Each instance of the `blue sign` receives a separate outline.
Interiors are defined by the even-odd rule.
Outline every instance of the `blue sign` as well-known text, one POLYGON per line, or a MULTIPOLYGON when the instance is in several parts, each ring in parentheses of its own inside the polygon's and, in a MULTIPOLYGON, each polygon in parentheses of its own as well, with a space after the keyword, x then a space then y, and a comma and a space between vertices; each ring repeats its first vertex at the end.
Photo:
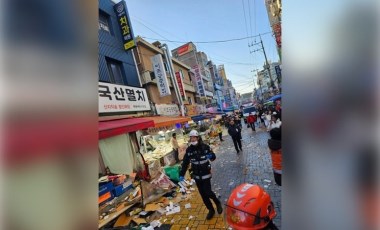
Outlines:
POLYGON ((278 78, 281 78, 281 71, 280 66, 276 65, 278 66, 275 66, 275 68, 276 74, 278 78))

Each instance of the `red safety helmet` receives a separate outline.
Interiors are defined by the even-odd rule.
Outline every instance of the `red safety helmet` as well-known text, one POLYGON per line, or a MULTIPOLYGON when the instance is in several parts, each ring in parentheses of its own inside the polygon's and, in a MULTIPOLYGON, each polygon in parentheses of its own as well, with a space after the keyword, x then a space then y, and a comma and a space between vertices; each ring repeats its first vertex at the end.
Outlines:
POLYGON ((264 189, 257 185, 245 183, 240 185, 233 190, 227 202, 225 210, 225 219, 230 227, 234 229, 241 230, 257 230, 266 228, 272 221, 276 214, 273 203, 268 193, 264 189))

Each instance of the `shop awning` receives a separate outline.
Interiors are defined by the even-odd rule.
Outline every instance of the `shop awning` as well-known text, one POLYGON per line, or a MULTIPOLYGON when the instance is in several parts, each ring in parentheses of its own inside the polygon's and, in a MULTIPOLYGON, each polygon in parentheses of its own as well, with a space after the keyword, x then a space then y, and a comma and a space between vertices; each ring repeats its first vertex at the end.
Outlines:
POLYGON ((191 118, 189 117, 178 117, 160 116, 154 116, 152 117, 144 117, 144 119, 153 120, 154 124, 155 129, 156 128, 168 126, 174 125, 179 123, 182 124, 187 122, 191 120, 191 118))
POLYGON ((203 115, 198 115, 196 116, 192 116, 191 119, 195 122, 197 122, 205 119, 207 118, 203 115))
POLYGON ((126 118, 128 119, 124 119, 105 121, 100 121, 99 124, 99 139, 102 139, 118 135, 125 133, 138 131, 139 130, 146 129, 152 127, 154 127, 154 123, 152 119, 140 118, 126 118))

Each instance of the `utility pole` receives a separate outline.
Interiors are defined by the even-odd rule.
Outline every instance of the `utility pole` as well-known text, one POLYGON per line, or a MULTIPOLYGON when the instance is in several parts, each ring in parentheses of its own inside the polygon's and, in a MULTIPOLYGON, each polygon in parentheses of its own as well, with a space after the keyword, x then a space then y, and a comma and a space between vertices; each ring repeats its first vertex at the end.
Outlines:
POLYGON ((263 45, 262 39, 260 34, 259 36, 260 38, 260 43, 256 43, 252 45, 261 45, 261 48, 253 51, 250 53, 262 50, 264 54, 265 60, 265 69, 269 70, 268 71, 271 84, 271 86, 273 89, 276 88, 274 82, 272 78, 272 74, 271 74, 269 62, 268 62, 264 46, 263 45))
POLYGON ((179 87, 177 82, 175 78, 174 70, 171 58, 167 44, 164 44, 160 45, 160 47, 163 51, 165 56, 166 61, 167 61, 169 73, 173 84, 173 88, 175 89, 176 96, 178 100, 180 106, 181 116, 185 116, 184 109, 184 104, 181 95, 179 91, 179 87), (163 48, 165 49, 162 49, 163 48))

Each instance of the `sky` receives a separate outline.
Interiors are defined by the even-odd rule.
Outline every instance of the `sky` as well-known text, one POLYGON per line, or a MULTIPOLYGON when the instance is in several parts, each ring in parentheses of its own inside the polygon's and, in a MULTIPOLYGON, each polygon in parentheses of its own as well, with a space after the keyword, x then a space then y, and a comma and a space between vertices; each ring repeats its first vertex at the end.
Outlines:
MULTIPOLYGON (((208 59, 213 61, 216 65, 224 64, 227 76, 231 80, 233 85, 238 93, 243 93, 252 92, 254 87, 253 78, 255 74, 253 70, 257 69, 261 70, 265 60, 263 51, 249 52, 261 48, 258 44, 251 47, 247 45, 255 43, 255 38, 241 40, 222 43, 198 43, 196 42, 227 40, 231 39, 240 38, 262 34, 263 44, 269 61, 275 62, 279 60, 274 37, 272 35, 264 0, 194 0, 190 1, 178 0, 125 0, 129 13, 132 24, 133 31, 135 36, 141 36, 149 42, 164 40, 179 41, 175 42, 161 41, 161 43, 166 43, 171 51, 172 50, 190 41, 194 42, 198 51, 203 51, 208 55, 208 59)), ((260 41, 258 36, 256 42, 260 41)))

